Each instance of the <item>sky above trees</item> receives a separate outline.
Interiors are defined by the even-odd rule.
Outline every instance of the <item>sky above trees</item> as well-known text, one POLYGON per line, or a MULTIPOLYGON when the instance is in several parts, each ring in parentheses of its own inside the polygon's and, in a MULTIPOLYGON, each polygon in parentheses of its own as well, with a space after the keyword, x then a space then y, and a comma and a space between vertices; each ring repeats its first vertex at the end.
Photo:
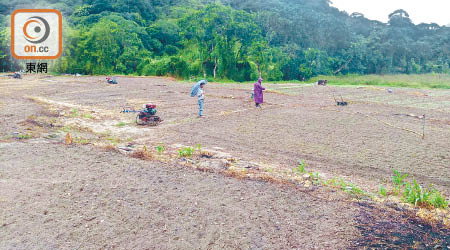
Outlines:
POLYGON ((365 17, 374 20, 378 20, 387 23, 389 14, 398 9, 403 9, 409 13, 411 19, 415 24, 424 23, 436 23, 440 25, 445 25, 450 24, 450 17, 449 13, 450 7, 450 0, 369 0, 331 0, 333 6, 350 14, 354 12, 358 12, 364 14, 365 17))

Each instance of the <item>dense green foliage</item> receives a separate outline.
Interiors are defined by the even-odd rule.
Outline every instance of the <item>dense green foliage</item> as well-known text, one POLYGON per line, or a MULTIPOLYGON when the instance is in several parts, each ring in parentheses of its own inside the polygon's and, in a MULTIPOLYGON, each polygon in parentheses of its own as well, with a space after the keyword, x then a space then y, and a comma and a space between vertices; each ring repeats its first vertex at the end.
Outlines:
POLYGON ((75 0, 38 2, 29 0, 0 0, 0 61, 0 71, 11 70, 18 67, 9 55, 8 22, 11 11, 17 8, 52 7, 61 10, 65 18, 63 57, 54 64, 54 70, 68 73, 101 74, 171 75, 182 78, 202 77, 240 81, 254 80, 260 75, 267 80, 301 80, 320 75, 450 73, 450 28, 432 24, 414 25, 406 12, 401 9, 390 14, 388 24, 369 20, 359 13, 348 14, 330 6, 327 0, 168 0, 75 0))

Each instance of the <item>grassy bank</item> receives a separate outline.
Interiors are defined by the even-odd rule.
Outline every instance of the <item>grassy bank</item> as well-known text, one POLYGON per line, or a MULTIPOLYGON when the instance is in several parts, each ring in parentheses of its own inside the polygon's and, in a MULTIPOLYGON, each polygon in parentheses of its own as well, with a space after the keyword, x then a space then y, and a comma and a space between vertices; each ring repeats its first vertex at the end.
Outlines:
MULTIPOLYGON (((287 81, 268 81, 264 80, 264 83, 274 83, 278 84, 289 83, 312 83, 316 82, 320 79, 322 80, 326 79, 329 85, 351 86, 373 86, 396 87, 439 89, 450 89, 450 74, 412 74, 410 75, 402 74, 396 75, 356 75, 334 76, 326 76, 324 75, 312 78, 306 81, 291 80, 287 81)), ((236 82, 226 79, 217 79, 207 78, 208 82, 223 83, 230 83, 251 84, 257 81, 241 82, 236 82)), ((179 79, 180 81, 187 82, 195 82, 203 78, 201 77, 193 77, 190 79, 179 79)), ((126 77, 129 76, 140 77, 137 75, 128 75, 112 74, 110 75, 126 77)), ((49 74, 56 76, 61 75, 61 74, 50 72, 49 74)))
MULTIPOLYGON (((287 83, 312 83, 316 82, 320 79, 326 79, 329 85, 348 86, 372 86, 395 87, 399 87, 431 89, 450 89, 450 74, 413 74, 409 75, 405 74, 399 74, 397 75, 356 75, 334 76, 326 76, 324 75, 312 78, 304 82, 296 80, 282 81, 264 81, 264 83, 276 83, 280 84, 287 83)), ((238 83, 231 80, 221 79, 217 79, 213 80, 208 78, 208 81, 219 83, 238 83)), ((245 82, 241 82, 241 84, 247 84, 256 82, 256 78, 255 81, 245 82)), ((185 80, 191 82, 197 81, 195 79, 185 80)))
POLYGON ((410 75, 402 74, 400 75, 357 75, 335 76, 322 76, 316 77, 310 80, 310 82, 314 82, 320 79, 327 79, 329 85, 354 85, 379 86, 398 87, 423 88, 450 89, 450 74, 420 74, 410 75))

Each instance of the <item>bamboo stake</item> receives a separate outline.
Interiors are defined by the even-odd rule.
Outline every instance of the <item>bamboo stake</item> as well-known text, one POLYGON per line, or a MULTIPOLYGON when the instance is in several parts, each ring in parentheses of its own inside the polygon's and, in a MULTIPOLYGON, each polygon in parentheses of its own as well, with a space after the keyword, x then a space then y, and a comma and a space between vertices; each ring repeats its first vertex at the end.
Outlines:
POLYGON ((426 117, 424 113, 423 118, 423 130, 422 139, 426 138, 425 137, 425 129, 426 117))

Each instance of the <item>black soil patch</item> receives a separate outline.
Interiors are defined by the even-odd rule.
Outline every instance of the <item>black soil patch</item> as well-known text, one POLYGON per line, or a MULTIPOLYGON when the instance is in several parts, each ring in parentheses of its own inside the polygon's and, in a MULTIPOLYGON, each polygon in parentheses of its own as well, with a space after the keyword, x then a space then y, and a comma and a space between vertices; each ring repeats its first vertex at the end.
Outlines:
POLYGON ((360 206, 360 213, 356 216, 357 226, 361 234, 361 238, 357 240, 353 243, 353 249, 443 249, 445 250, 450 249, 450 230, 447 229, 440 225, 433 225, 419 218, 411 212, 388 208, 388 207, 381 208, 365 203, 358 203, 360 206))

